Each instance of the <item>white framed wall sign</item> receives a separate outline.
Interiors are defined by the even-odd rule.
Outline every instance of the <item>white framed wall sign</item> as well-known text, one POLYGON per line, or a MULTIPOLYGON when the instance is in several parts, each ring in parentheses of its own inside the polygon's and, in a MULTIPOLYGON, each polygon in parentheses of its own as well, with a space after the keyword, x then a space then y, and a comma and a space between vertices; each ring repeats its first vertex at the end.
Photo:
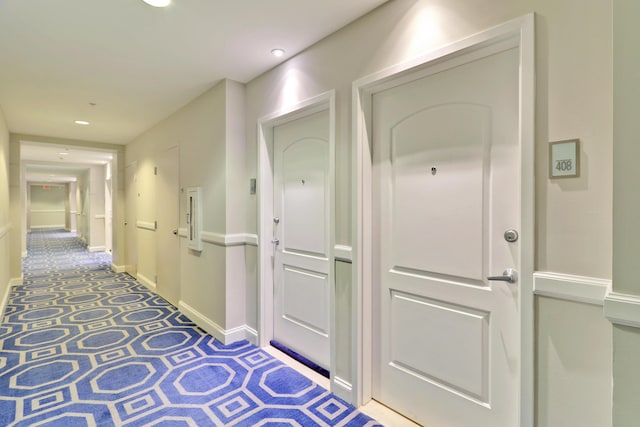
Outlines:
POLYGON ((549 149, 549 178, 553 179, 558 178, 574 178, 580 176, 580 139, 573 139, 553 142, 550 142, 549 149))

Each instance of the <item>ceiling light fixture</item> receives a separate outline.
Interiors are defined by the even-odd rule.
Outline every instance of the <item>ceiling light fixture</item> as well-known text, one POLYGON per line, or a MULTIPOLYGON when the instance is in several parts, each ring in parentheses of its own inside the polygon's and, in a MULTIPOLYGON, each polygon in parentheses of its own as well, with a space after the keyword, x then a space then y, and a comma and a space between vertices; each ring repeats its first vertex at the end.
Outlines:
POLYGON ((80 125, 88 125, 91 124, 87 121, 81 120, 75 120, 75 122, 73 123, 80 125))
POLYGON ((281 57, 284 55, 285 51, 285 50, 280 48, 276 48, 271 50, 271 54, 276 57, 281 57))
POLYGON ((171 0, 142 0, 146 3, 152 6, 157 7, 167 7, 171 2, 171 0))

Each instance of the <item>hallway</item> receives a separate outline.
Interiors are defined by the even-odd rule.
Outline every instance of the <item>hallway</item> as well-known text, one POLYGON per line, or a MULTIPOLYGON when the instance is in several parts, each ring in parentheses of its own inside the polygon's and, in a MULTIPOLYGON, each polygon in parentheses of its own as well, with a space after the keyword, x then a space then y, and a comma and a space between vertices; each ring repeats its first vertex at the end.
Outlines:
POLYGON ((42 229, 28 234, 28 256, 23 262, 24 282, 12 290, 0 331, 0 425, 23 426, 41 425, 54 426, 251 426, 261 424, 320 426, 371 426, 379 424, 262 350, 245 341, 224 346, 200 329, 172 306, 125 273, 112 273, 110 256, 103 252, 90 254, 74 234, 59 230, 42 229))

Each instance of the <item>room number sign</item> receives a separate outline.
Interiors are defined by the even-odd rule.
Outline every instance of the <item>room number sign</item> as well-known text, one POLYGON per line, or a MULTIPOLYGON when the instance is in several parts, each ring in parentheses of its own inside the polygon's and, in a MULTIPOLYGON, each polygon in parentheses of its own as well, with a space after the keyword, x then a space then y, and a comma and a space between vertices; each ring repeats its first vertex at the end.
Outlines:
POLYGON ((549 178, 562 178, 579 177, 580 171, 580 142, 578 138, 573 140, 570 140, 551 142, 549 148, 549 178))

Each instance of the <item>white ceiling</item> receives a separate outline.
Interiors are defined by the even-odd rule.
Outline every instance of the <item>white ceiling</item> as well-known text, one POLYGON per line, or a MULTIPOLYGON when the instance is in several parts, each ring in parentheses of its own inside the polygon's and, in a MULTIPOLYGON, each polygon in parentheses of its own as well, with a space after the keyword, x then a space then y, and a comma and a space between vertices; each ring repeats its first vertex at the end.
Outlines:
MULTIPOLYGON (((385 2, 380 0, 176 0, 166 9, 153 8, 138 0, 0 0, 0 105, 11 132, 57 138, 125 144, 225 78, 247 82, 385 2), (275 48, 286 49, 285 55, 278 59, 269 52, 275 48), (88 126, 76 125, 74 120, 86 120, 92 123, 88 126)), ((29 181, 56 182, 71 182, 91 164, 103 164, 111 153, 75 149, 71 147, 23 142, 21 152, 29 181), (60 156, 64 150, 70 154, 60 156)))
POLYGON ((176 0, 166 9, 149 7, 140 0, 0 0, 0 104, 11 132, 52 137, 125 144, 224 78, 247 82, 386 1, 382 0, 176 0), (269 53, 275 47, 286 49, 285 57, 277 58, 269 53), (73 124, 77 119, 91 121, 91 126, 73 124))

